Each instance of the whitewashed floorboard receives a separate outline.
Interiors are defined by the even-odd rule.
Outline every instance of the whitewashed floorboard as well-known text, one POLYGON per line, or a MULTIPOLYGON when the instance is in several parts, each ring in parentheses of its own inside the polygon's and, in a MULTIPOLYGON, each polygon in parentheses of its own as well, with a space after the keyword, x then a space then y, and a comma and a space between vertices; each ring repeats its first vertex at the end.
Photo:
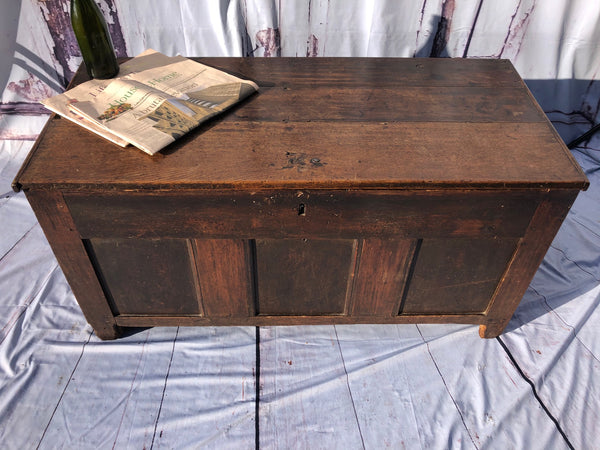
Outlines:
MULTIPOLYGON (((476 327, 452 325, 417 325, 421 334, 449 393, 452 397, 465 425, 469 432, 471 442, 476 448, 485 449, 525 448, 530 449, 565 449, 569 446, 562 437, 550 417, 544 412, 529 386, 519 373, 496 339, 481 339, 478 335, 476 327), (534 429, 535 433, 525 432, 534 429)), ((443 428, 439 432, 451 436, 452 432, 443 428)))
POLYGON ((0 441, 5 449, 21 449, 36 448, 42 439, 45 430, 53 415, 71 375, 79 360, 85 342, 90 338, 92 331, 77 308, 75 301, 59 269, 55 267, 33 300, 13 324, 0 345, 0 441))
POLYGON ((192 328, 180 327, 174 342, 168 377, 164 385, 164 395, 157 424, 153 448, 251 449, 255 447, 255 382, 256 346, 255 329, 251 327, 198 327, 192 328))
POLYGON ((587 293, 553 310, 545 298, 529 290, 524 301, 530 305, 526 308, 519 308, 512 320, 514 330, 501 336, 525 375, 535 386, 539 396, 552 415, 557 419, 569 440, 575 448, 597 448, 597 437, 600 432, 600 414, 597 406, 600 405, 600 361, 598 357, 600 318, 598 307, 600 303, 600 286, 587 293))
POLYGON ((356 326, 336 326, 350 387, 366 449, 392 448, 397 449, 464 448, 474 448, 468 432, 452 399, 417 328, 413 325, 360 325, 356 326))
POLYGON ((0 259, 0 307, 4 313, 0 317, 0 345, 9 332, 17 323, 25 311, 39 294, 41 289, 48 283, 48 279, 54 271, 58 268, 58 264, 38 224, 31 229, 0 259))
MULTIPOLYGON (((23 192, 19 193, 6 198, 4 202, 0 203, 0 229, 3 234, 2 239, 0 239, 0 261, 4 258, 11 249, 29 232, 38 224, 38 222, 23 192)), ((47 243, 45 247, 49 248, 47 243)))
POLYGON ((259 418, 259 439, 261 448, 276 449, 363 449, 361 433, 346 375, 334 326, 313 326, 308 327, 261 327, 260 342, 260 374, 261 388, 259 418))
MULTIPOLYGON (((14 178, 30 150, 33 146, 34 142, 29 140, 2 140, 0 137, 0 192, 5 195, 12 191, 11 185, 14 178)), ((0 115, 0 125, 2 121, 0 115)))
POLYGON ((220 328, 153 328, 113 342, 100 342, 94 338, 86 346, 54 415, 45 432, 41 447, 89 449, 104 448, 254 448, 254 395, 255 389, 253 375, 255 350, 254 329, 220 328))
POLYGON ((159 409, 164 381, 168 369, 175 329, 156 329, 114 342, 101 342, 93 335, 83 348, 77 366, 68 380, 63 394, 41 440, 41 448, 110 449, 115 448, 151 448, 154 428, 159 409))
MULTIPOLYGON (((33 141, 11 140, 0 140, 0 232, 2 236, 0 240, 0 260, 8 253, 8 251, 38 222, 23 193, 15 193, 12 189, 11 184, 27 154, 33 145, 33 141)), ((0 116, 0 129, 5 116, 0 116)), ((17 120, 15 125, 20 124, 24 120, 17 120)))

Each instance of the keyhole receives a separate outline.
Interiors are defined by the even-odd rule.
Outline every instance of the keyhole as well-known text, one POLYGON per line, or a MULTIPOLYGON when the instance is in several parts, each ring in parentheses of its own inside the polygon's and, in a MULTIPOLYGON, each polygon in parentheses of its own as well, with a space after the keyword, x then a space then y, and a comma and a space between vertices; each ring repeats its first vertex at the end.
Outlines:
POLYGON ((306 208, 304 204, 302 203, 300 203, 298 207, 298 215, 301 216, 305 216, 306 214, 306 208))

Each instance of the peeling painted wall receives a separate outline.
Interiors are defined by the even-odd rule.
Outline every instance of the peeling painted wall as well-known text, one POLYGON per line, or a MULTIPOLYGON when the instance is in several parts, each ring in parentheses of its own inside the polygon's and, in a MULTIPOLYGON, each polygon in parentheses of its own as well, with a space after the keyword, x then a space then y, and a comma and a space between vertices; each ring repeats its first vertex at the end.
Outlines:
MULTIPOLYGON (((492 0, 385 0, 377 2, 358 0, 301 0, 290 2, 278 0, 218 0, 207 2, 188 0, 97 0, 107 20, 118 56, 135 55, 147 48, 153 48, 168 54, 180 53, 191 56, 317 57, 328 56, 354 56, 507 58, 512 61, 561 132, 575 134, 598 120, 600 90, 597 81, 600 64, 600 3, 581 0, 505 0, 501 2, 492 0)), ((41 98, 62 90, 80 63, 79 51, 69 21, 69 0, 18 0, 14 5, 0 5, 4 43, 0 48, 0 80, 4 89, 0 106, 0 113, 39 114, 43 110, 36 104, 41 98)))

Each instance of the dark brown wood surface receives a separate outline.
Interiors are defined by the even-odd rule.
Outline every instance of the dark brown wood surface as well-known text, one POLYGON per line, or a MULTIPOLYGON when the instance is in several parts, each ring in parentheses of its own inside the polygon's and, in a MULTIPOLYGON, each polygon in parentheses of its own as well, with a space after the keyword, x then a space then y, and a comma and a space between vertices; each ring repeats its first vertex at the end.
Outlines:
POLYGON ((398 314, 402 295, 408 282, 410 265, 412 263, 418 240, 366 239, 361 243, 354 283, 352 299, 352 316, 359 316, 392 317, 398 314))
POLYGON ((475 239, 424 239, 419 246, 411 278, 401 310, 401 314, 439 314, 484 313, 500 279, 517 246, 518 239, 504 239, 479 238, 475 239))
POLYGON ((276 59, 247 58, 207 58, 204 62, 258 82, 262 90, 237 107, 195 130, 153 157, 133 148, 122 149, 63 119, 53 117, 28 163, 27 170, 17 178, 16 185, 40 185, 89 187, 113 185, 122 188, 242 188, 253 189, 434 187, 560 187, 581 188, 587 183, 579 168, 508 61, 498 60, 322 58, 276 59))
POLYGON ((571 205, 577 196, 577 192, 561 191, 556 191, 548 194, 546 198, 541 202, 534 215, 526 233, 520 242, 518 250, 513 256, 499 284, 496 292, 486 312, 488 319, 480 328, 481 337, 491 338, 499 335, 507 325, 543 259, 554 237, 558 231, 571 205))
POLYGON ((352 240, 288 239, 256 240, 258 315, 327 315, 347 313, 346 305, 351 292, 351 279, 356 242, 352 240))
POLYGON ((115 314, 144 314, 150 311, 160 314, 180 315, 201 313, 192 265, 191 248, 186 240, 162 239, 100 239, 89 240, 88 252, 105 287, 106 294, 113 307, 115 314))
POLYGON ((194 257, 200 294, 205 315, 212 317, 246 317, 255 315, 253 275, 253 253, 249 242, 241 239, 193 239, 194 257))
POLYGON ((65 198, 82 237, 153 237, 254 238, 312 237, 347 238, 388 236, 417 238, 430 237, 518 237, 522 236, 543 193, 536 191, 456 190, 449 191, 438 190, 306 191, 261 191, 255 192, 212 190, 202 191, 110 192, 65 192, 65 198), (299 205, 304 205, 304 214, 298 214, 299 205))
MULTIPOLYGON (((587 187, 588 181, 508 60, 318 58, 302 59, 208 58, 201 61, 259 83, 261 91, 152 157, 134 148, 120 148, 69 122, 53 115, 13 184, 24 189, 89 322, 103 339, 117 337, 120 326, 186 325, 265 325, 347 323, 479 323, 482 337, 496 337, 506 326, 579 189, 587 187)), ((75 84, 86 77, 79 71, 75 84)))
POLYGON ((87 320, 93 327, 97 335, 103 339, 113 339, 119 336, 121 332, 108 302, 104 294, 101 283, 97 277, 84 245, 78 233, 62 197, 60 191, 36 191, 28 193, 27 198, 31 205, 42 228, 78 302, 87 320))

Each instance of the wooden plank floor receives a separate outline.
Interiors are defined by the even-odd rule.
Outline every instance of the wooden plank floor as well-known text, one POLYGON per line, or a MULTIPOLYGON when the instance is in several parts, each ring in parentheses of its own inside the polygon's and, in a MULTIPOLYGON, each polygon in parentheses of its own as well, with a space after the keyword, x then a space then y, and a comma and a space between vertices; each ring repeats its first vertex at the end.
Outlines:
MULTIPOLYGON (((264 327, 257 333, 252 327, 164 328, 137 330, 117 341, 100 342, 90 330, 22 194, 9 195, 0 199, 0 441, 3 448, 358 448, 594 448, 600 425, 600 287, 600 162, 582 151, 576 154, 593 184, 578 200, 509 326, 509 331, 497 340, 480 340, 476 327, 459 325, 264 327)), ((1 157, 10 145, 28 146, 4 141, 1 157)))

